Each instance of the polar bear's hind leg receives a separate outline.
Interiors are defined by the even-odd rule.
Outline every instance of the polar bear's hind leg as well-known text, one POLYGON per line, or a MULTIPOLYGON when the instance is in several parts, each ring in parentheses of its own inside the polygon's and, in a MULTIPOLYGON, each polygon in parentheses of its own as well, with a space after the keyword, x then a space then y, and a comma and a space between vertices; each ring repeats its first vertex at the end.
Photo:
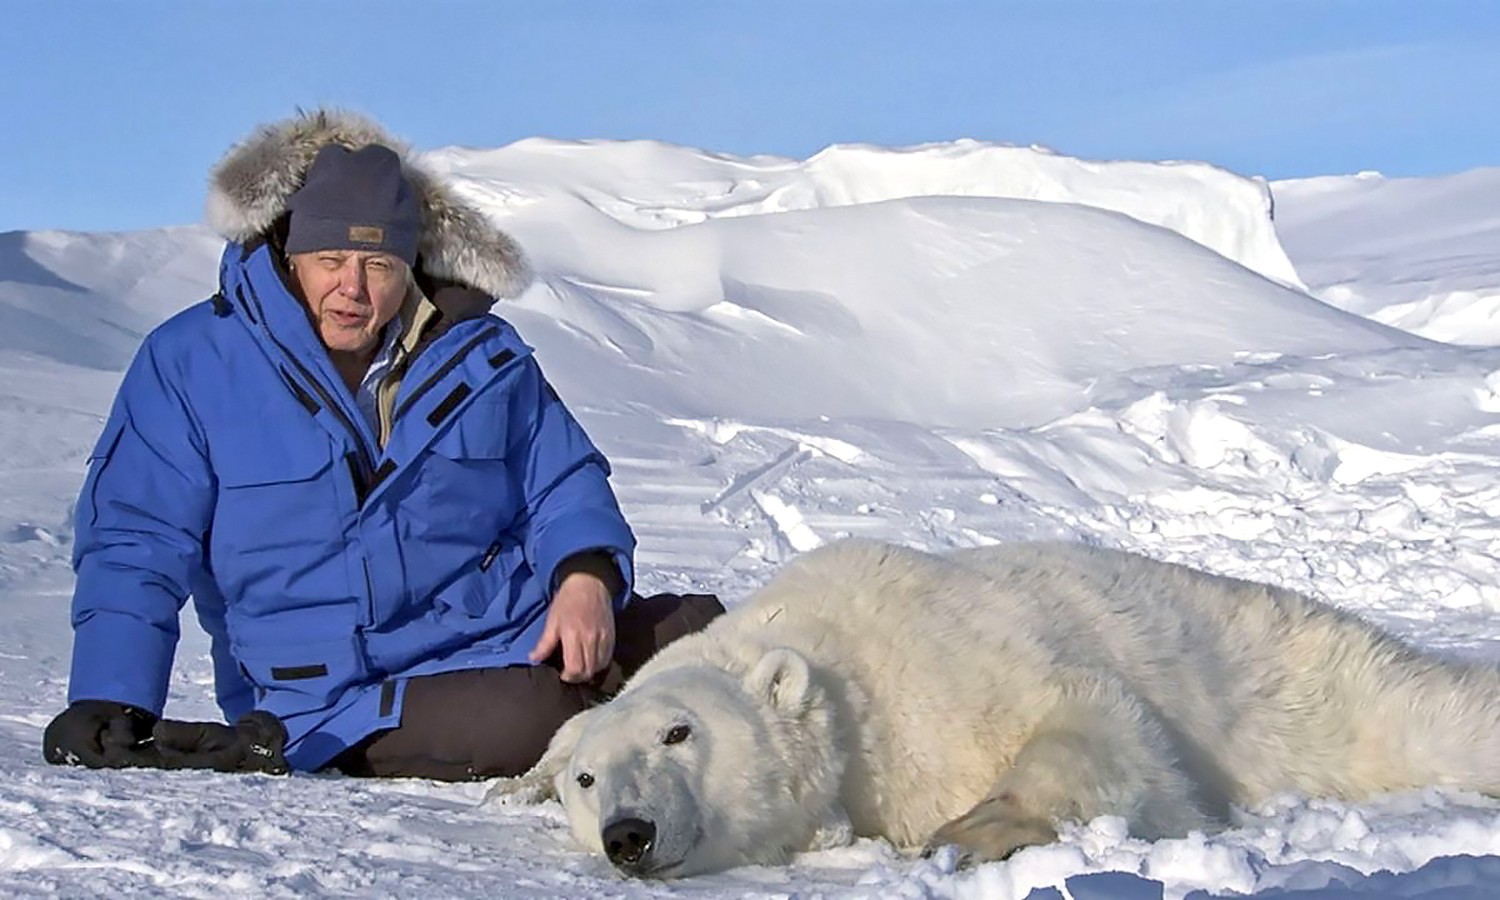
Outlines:
POLYGON ((1189 776, 1172 763, 1174 752, 1155 717, 1136 699, 1114 684, 1090 681, 1065 690, 1063 699, 1042 719, 1011 765, 973 808, 935 831, 928 848, 953 843, 972 861, 1002 859, 1024 846, 1053 842, 1058 822, 1090 820, 1102 814, 1125 817, 1132 834, 1147 839, 1183 835, 1194 829, 1213 829, 1220 823, 1200 810, 1199 788, 1189 776))

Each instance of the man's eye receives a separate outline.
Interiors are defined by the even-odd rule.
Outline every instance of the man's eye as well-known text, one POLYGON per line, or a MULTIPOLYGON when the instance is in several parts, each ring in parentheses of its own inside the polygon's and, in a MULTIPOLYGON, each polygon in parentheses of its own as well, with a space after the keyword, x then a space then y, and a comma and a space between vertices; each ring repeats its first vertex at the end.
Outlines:
POLYGON ((594 777, 589 773, 585 772, 579 774, 576 778, 576 782, 581 788, 588 789, 594 784, 594 777))
POLYGON ((371 261, 368 265, 372 270, 383 273, 389 271, 391 267, 388 262, 376 260, 377 261, 371 261))

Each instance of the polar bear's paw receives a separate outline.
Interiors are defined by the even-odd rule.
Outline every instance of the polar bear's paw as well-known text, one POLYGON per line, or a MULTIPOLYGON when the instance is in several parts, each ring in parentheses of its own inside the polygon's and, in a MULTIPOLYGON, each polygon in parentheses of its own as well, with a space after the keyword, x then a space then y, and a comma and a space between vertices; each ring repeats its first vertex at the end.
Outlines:
POLYGON ((540 804, 554 797, 555 793, 550 777, 540 777, 532 773, 517 777, 496 779, 481 801, 481 805, 523 806, 540 804))
POLYGON ((1059 838, 1053 823, 1021 813, 1003 796, 987 799, 965 814, 940 827, 928 842, 924 855, 930 855, 939 847, 952 844, 961 851, 960 865, 1004 859, 1023 847, 1053 843, 1059 838))
POLYGON ((809 844, 811 850, 826 850, 850 846, 854 841, 855 837, 852 824, 847 813, 841 806, 830 811, 819 824, 809 844))

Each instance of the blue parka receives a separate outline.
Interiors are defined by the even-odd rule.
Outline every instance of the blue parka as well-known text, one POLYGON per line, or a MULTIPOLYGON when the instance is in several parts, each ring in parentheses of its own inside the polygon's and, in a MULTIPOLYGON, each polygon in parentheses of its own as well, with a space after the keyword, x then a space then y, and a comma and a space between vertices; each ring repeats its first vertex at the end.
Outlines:
POLYGON ((609 552, 626 581, 617 606, 628 598, 634 541, 607 481, 608 465, 543 377, 530 349, 506 322, 487 313, 450 323, 412 359, 397 394, 390 433, 384 448, 343 384, 287 282, 278 253, 270 242, 230 242, 221 262, 220 294, 170 319, 149 335, 126 375, 95 451, 77 508, 73 623, 76 630, 69 699, 107 699, 162 713, 178 632, 178 614, 189 596, 211 640, 218 702, 230 722, 253 707, 275 713, 288 728, 287 759, 295 769, 314 770, 368 733, 399 724, 405 678, 457 669, 525 664, 542 631, 560 562, 581 551, 609 552))

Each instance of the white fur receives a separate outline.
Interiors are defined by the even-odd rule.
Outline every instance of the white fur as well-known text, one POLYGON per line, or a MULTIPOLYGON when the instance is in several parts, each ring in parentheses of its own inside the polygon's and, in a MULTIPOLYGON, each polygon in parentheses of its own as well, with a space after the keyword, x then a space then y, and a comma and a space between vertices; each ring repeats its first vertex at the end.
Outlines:
POLYGON ((786 859, 791 853, 859 836, 881 836, 903 846, 953 842, 977 858, 1000 858, 1018 847, 1054 839, 1057 822, 1111 814, 1125 817, 1136 836, 1158 838, 1221 825, 1231 805, 1253 805, 1286 790, 1358 800, 1376 792, 1442 784, 1500 795, 1500 672, 1426 658, 1358 620, 1286 590, 1211 575, 1122 553, 1065 544, 1015 544, 935 556, 876 542, 851 539, 801 556, 752 597, 699 633, 670 644, 635 676, 616 700, 567 722, 533 772, 493 788, 493 797, 561 797, 578 840, 602 852, 601 829, 626 816, 655 825, 650 852, 627 872, 664 877, 786 859), (674 724, 692 732, 682 741, 664 742, 674 724))
POLYGON ((287 201, 300 186, 320 147, 333 143, 354 149, 378 142, 401 155, 403 174, 418 196, 422 217, 419 244, 420 264, 428 274, 480 289, 497 300, 518 297, 533 277, 523 252, 512 239, 420 165, 408 147, 366 117, 338 110, 316 110, 263 126, 229 150, 210 174, 206 211, 208 223, 225 238, 242 243, 265 234, 286 210, 287 201))

